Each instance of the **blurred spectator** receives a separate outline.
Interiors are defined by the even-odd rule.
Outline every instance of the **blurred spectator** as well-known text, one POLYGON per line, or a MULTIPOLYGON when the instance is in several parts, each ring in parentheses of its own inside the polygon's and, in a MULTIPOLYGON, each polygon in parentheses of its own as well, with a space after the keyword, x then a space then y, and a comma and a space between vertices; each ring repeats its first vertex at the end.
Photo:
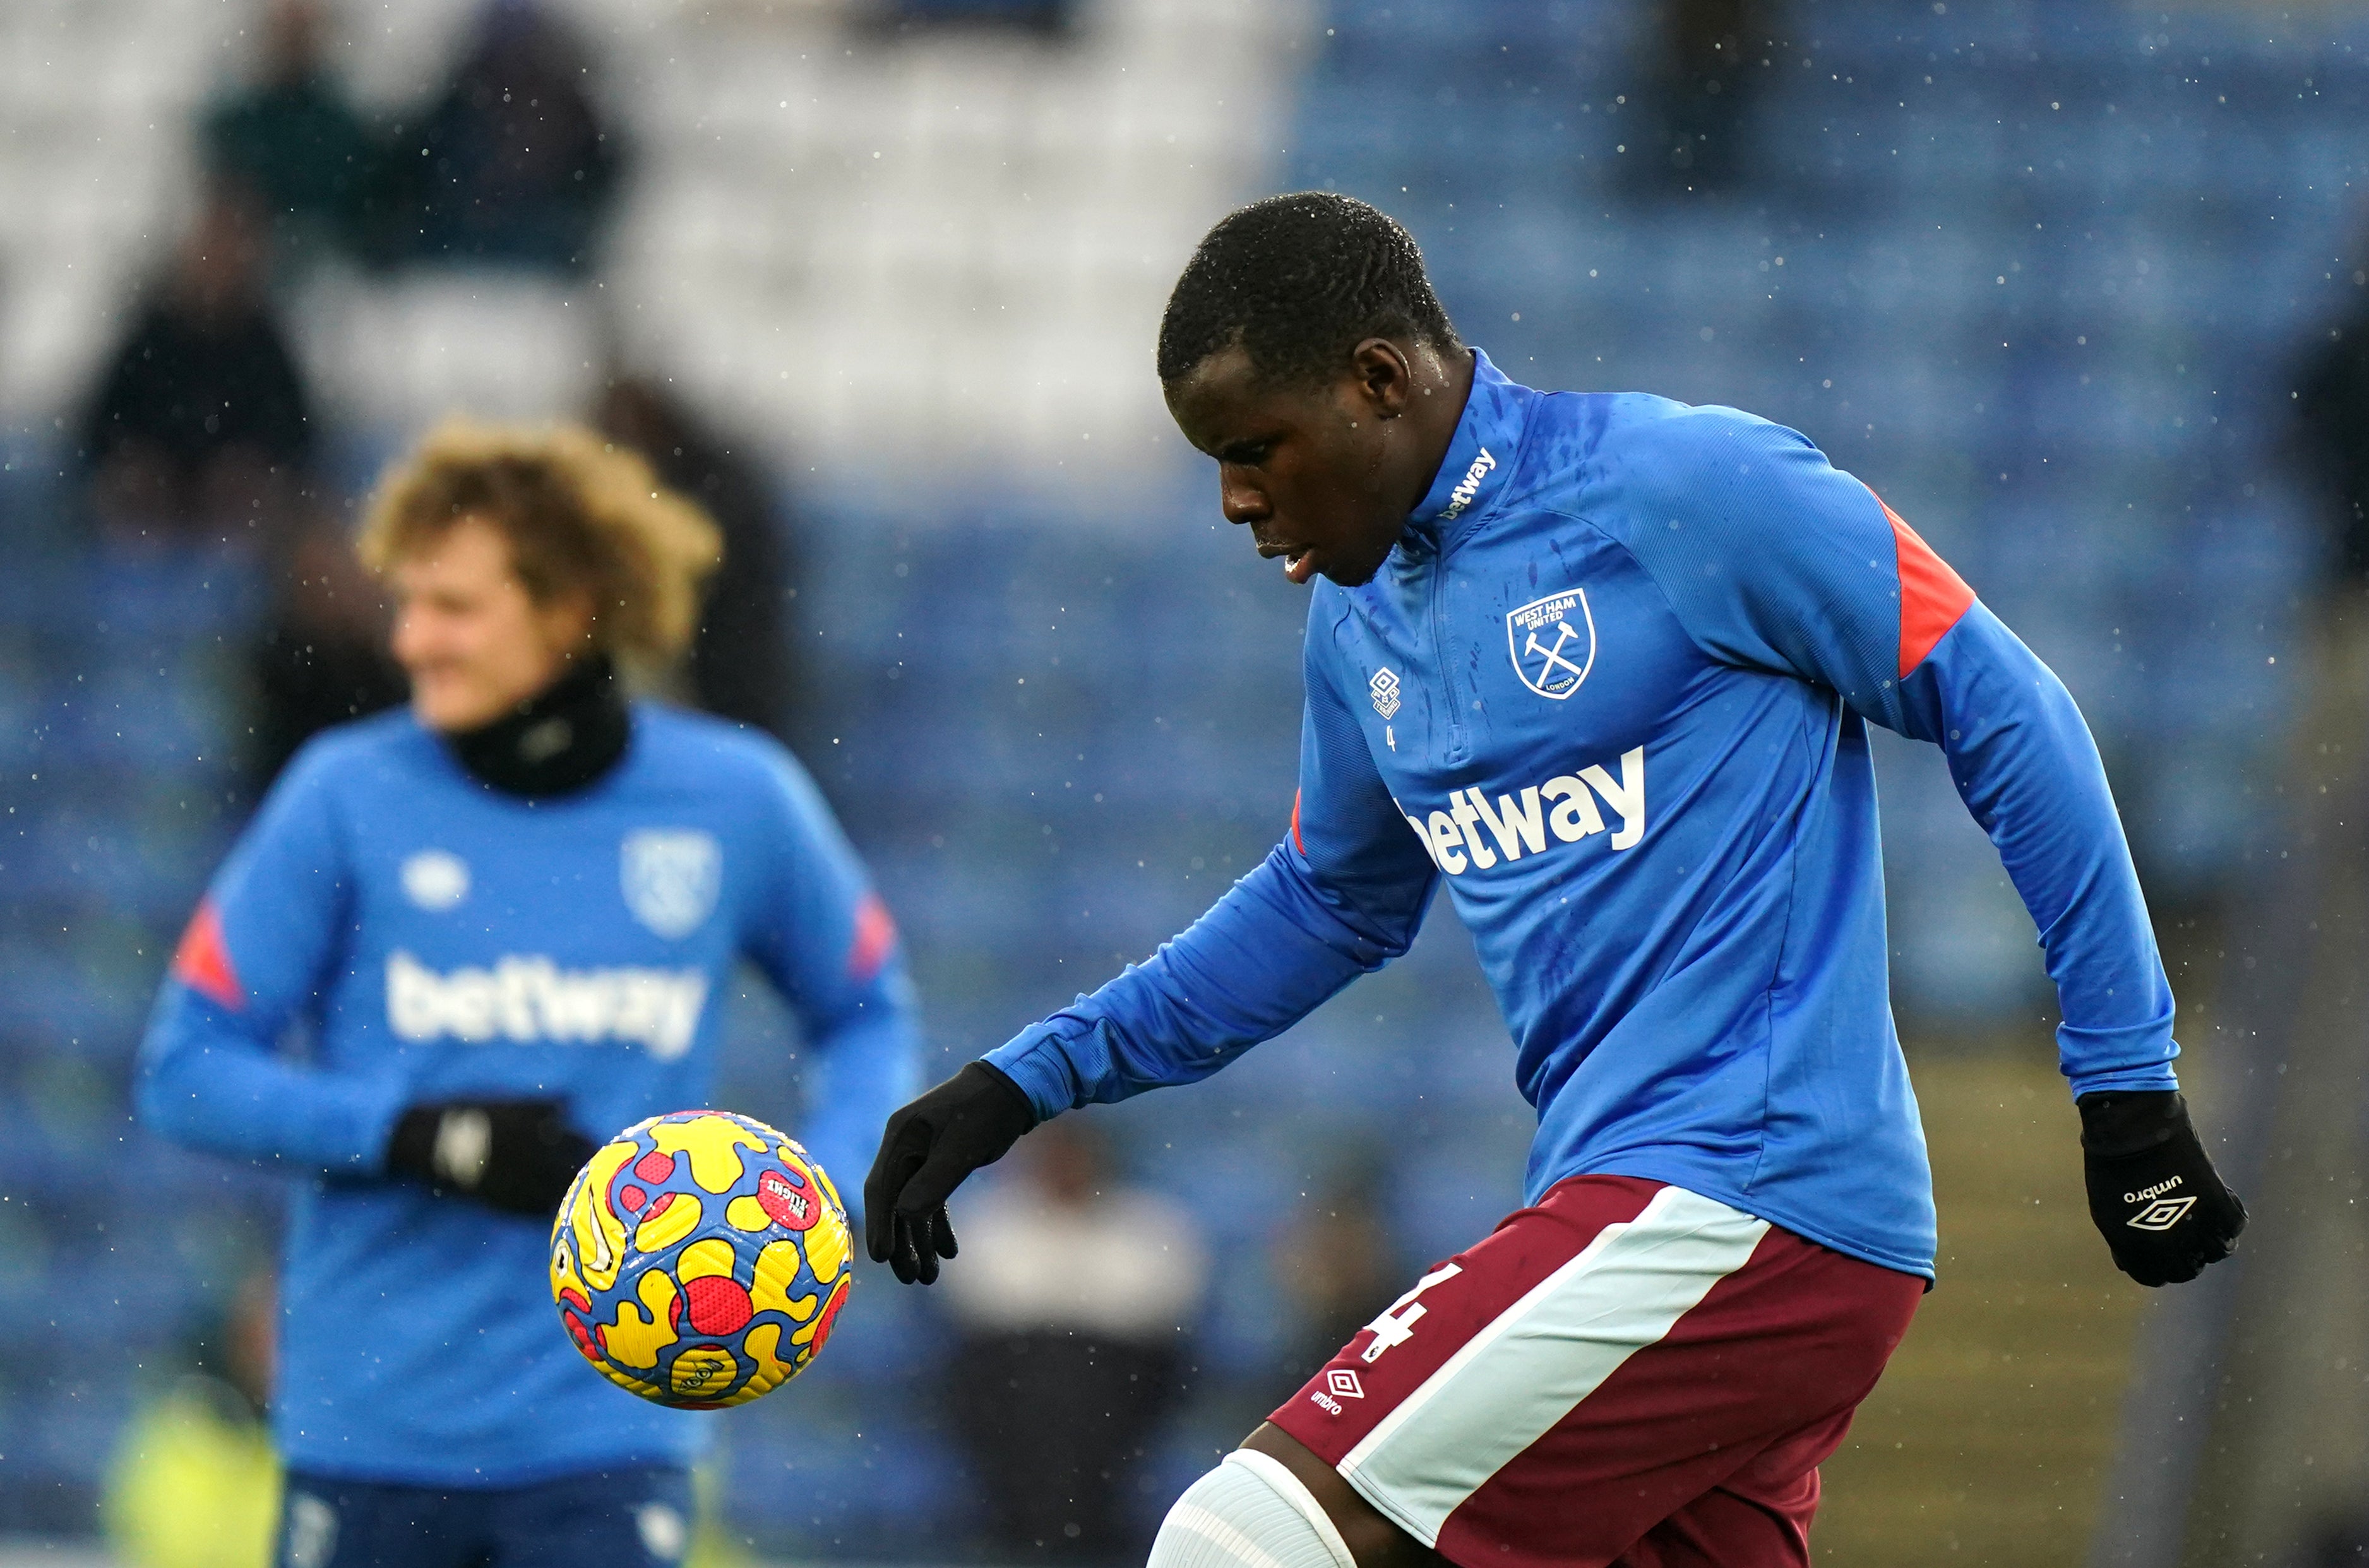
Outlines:
POLYGON ((1208 1260, 1193 1219, 1167 1198, 1117 1183, 1097 1129, 1074 1117, 1040 1127, 1015 1153, 1016 1178, 971 1200, 960 1219, 964 1267, 946 1272, 944 1288, 964 1336, 949 1384, 955 1429, 984 1494, 990 1545, 1010 1561, 1139 1561, 1152 1534, 1139 1520, 1156 1511, 1137 1506, 1144 1457, 1155 1426, 1179 1391, 1182 1335, 1203 1296, 1208 1260))
POLYGON ((407 683, 387 652, 388 619, 383 593, 355 558, 352 541, 337 521, 308 510, 281 538, 268 542, 278 570, 269 618, 249 657, 257 701, 246 764, 257 797, 305 740, 321 729, 397 704, 406 699, 407 683))
POLYGON ((1279 1229, 1271 1249, 1274 1272, 1295 1315, 1287 1342, 1284 1384, 1312 1376, 1406 1288, 1405 1272, 1375 1196, 1389 1189, 1378 1152, 1361 1150, 1337 1161, 1308 1202, 1279 1229))
POLYGON ((93 514, 105 532, 119 537, 232 536, 261 555, 273 580, 272 610, 249 656, 257 698, 247 766, 258 788, 315 730, 400 702, 405 689, 386 654, 381 596, 352 562, 350 545, 334 521, 321 516, 307 468, 315 442, 308 395, 264 290, 264 233, 238 189, 217 185, 178 251, 171 273, 120 351, 86 419, 83 440, 93 514))
POLYGON ((2352 273, 2356 303, 2302 363, 2296 389, 2297 432, 2304 465, 2320 484, 2328 503, 2328 517, 2343 578, 2355 583, 2369 578, 2369 269, 2352 273))
POLYGON ((269 1562, 280 1486, 279 1467, 263 1420, 273 1380, 277 1293, 271 1275, 260 1272, 246 1281, 219 1320, 199 1335, 191 1349, 192 1368, 163 1393, 136 1409, 119 1443, 104 1503, 105 1528, 116 1560, 126 1568, 262 1568, 269 1562))
POLYGON ((1640 165, 1640 173, 1671 189, 1716 189, 1734 186, 1746 171, 1747 109, 1755 88, 1764 76, 1763 59, 1768 33, 1766 0, 1664 0, 1660 6, 1656 94, 1664 125, 1664 157, 1640 165))
POLYGON ((789 740, 803 694, 791 632, 797 578, 795 540, 769 476, 750 456, 706 428, 681 399, 656 380, 623 373, 610 381, 593 419, 609 439, 640 452, 668 486, 700 503, 723 532, 725 568, 710 580, 688 669, 692 695, 702 708, 789 740))
POLYGON ((283 335, 267 303, 262 236, 250 204, 231 187, 214 186, 167 271, 115 355, 83 420, 79 443, 89 478, 91 508, 103 527, 119 532, 183 534, 246 525, 284 510, 300 487, 314 440, 306 392, 283 335))
POLYGON ((281 257, 305 262, 332 252, 361 253, 368 242, 373 196, 386 155, 326 62, 321 40, 322 17, 317 0, 273 0, 265 19, 260 75, 254 85, 223 97, 206 116, 202 133, 207 162, 216 176, 251 190, 268 216, 269 227, 281 257))
POLYGON ((395 146, 390 177, 402 182, 415 216, 405 249, 421 260, 464 264, 505 264, 573 275, 589 270, 593 245, 615 191, 622 162, 615 132, 605 127, 587 85, 590 59, 573 34, 530 0, 493 0, 449 82, 414 132, 395 146))

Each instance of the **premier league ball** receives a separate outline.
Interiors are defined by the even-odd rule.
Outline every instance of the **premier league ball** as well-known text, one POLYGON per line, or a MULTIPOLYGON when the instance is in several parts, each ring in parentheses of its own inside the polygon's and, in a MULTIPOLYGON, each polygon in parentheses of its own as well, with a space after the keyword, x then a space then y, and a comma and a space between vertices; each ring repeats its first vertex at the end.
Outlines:
POLYGON ((555 1221, 550 1251, 550 1284, 566 1330, 580 1353, 612 1382, 648 1400, 680 1408, 715 1409, 752 1402, 797 1375, 823 1347, 852 1284, 852 1236, 843 1205, 827 1175, 799 1144, 761 1122, 723 1112, 692 1111, 654 1117, 632 1127, 599 1150, 575 1179, 555 1221))

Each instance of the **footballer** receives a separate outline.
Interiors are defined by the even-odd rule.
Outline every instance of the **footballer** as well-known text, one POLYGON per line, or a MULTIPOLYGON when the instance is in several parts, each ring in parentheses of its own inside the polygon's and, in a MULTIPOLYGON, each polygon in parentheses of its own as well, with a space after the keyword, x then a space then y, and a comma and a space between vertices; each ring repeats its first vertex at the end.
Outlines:
POLYGON ((409 708, 326 731, 291 762, 212 884, 177 951, 143 1047, 137 1096, 143 1120, 174 1140, 295 1177, 283 1265, 274 1437, 286 1465, 281 1568, 644 1568, 681 1557, 701 1418, 624 1396, 585 1365, 555 1319, 545 1277, 555 1212, 579 1164, 628 1123, 709 1103, 725 994, 741 960, 753 962, 796 1013, 807 1043, 805 1139, 826 1168, 853 1169, 915 1082, 916 1023, 893 923, 818 792, 790 754, 760 732, 626 695, 621 666, 662 671, 687 645, 719 545, 715 525, 635 458, 577 429, 529 431, 452 424, 434 433, 383 481, 359 543, 395 599, 394 653, 411 679, 409 708))
POLYGON ((1176 284, 1159 333, 1158 374, 1179 428, 1219 464, 1221 509, 1310 595, 1299 794, 1284 841, 1184 934, 892 1116, 866 1188, 868 1247, 906 1279, 928 1282, 955 1250, 944 1198, 1029 1127, 1066 1110, 1204 1077, 1406 950, 1444 884, 1511 1026, 1518 1087, 1539 1114, 1522 1208, 1412 1287, 1173 1507, 1150 1553, 1154 1568, 1377 1568, 1444 1560, 1469 1568, 1805 1564, 1819 1475, 1932 1280, 1936 1226, 1923 1137, 1889 1008, 1871 722, 1936 744, 2035 921, 2061 1002, 2060 1054, 2081 1118, 2090 1208, 2118 1265, 2146 1286, 2184 1280, 2228 1253, 2246 1218, 2192 1131, 2173 1072, 2172 1000, 2097 750, 2066 690, 1898 516, 1798 433, 1744 413, 1641 395, 1542 394, 1512 382, 1454 333, 1407 233, 1378 210, 1338 195, 1302 192, 1244 207, 1209 232, 1176 284))

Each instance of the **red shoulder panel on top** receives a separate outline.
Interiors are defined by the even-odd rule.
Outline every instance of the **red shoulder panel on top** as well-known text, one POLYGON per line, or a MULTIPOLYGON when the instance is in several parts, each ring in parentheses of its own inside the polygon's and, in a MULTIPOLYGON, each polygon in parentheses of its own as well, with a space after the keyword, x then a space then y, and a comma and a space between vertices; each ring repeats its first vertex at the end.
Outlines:
POLYGON ((1300 810, 1302 792, 1296 790, 1290 827, 1292 841, 1304 859, 1307 853, 1300 831, 1300 810))
POLYGON ((244 1008, 244 992, 234 967, 223 935, 217 909, 210 897, 202 900, 179 942, 170 969, 175 979, 226 1009, 238 1010, 244 1008))
POLYGON ((1897 675, 1905 680, 1959 621, 1976 598, 1972 589, 1878 496, 1878 501, 1894 535, 1900 591, 1900 635, 1897 675))
POLYGON ((855 911, 854 933, 846 962, 850 979, 858 983, 867 983, 878 974, 897 942, 898 933, 893 918, 877 892, 865 894, 855 911))

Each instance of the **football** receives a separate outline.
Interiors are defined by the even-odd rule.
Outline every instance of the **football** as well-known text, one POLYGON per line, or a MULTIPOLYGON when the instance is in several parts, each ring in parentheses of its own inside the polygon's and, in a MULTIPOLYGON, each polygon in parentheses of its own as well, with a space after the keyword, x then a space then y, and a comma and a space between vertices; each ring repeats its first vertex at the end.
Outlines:
POLYGON ((843 1205, 829 1178, 800 1144, 761 1122, 722 1111, 686 1111, 644 1120, 602 1147, 578 1174, 554 1219, 549 1281, 566 1332, 585 1358, 620 1388, 679 1409, 717 1409, 753 1402, 795 1377, 821 1351, 851 1287, 852 1235, 843 1205))

